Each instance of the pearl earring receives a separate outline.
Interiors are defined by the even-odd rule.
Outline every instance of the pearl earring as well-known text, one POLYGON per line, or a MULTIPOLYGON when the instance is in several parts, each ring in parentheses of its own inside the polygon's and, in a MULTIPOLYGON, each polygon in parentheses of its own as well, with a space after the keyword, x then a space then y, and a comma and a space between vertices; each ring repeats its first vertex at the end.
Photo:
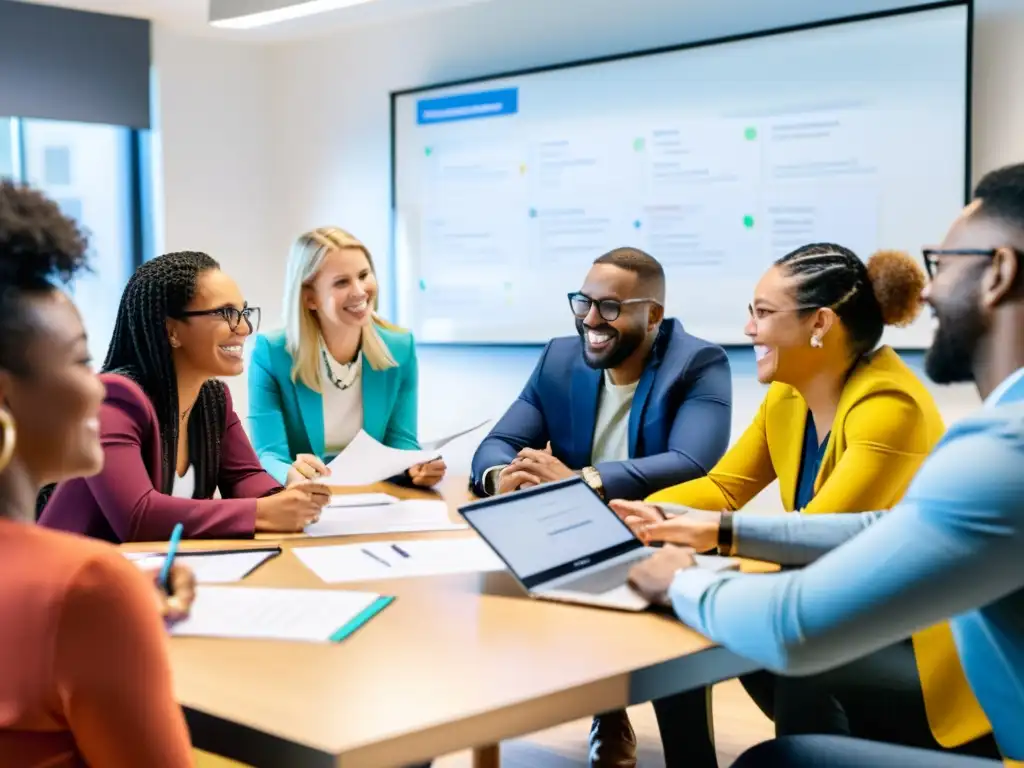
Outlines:
POLYGON ((810 347, 817 349, 821 349, 823 346, 823 341, 819 336, 813 335, 810 340, 810 347))

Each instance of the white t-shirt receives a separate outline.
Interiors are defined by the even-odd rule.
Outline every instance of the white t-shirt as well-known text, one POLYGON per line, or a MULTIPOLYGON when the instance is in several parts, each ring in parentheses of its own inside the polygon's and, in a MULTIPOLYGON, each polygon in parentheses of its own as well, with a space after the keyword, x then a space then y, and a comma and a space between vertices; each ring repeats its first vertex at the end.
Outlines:
POLYGON ((171 495, 178 498, 192 498, 194 493, 195 485, 195 477, 193 465, 190 462, 184 475, 179 477, 175 471, 171 495))

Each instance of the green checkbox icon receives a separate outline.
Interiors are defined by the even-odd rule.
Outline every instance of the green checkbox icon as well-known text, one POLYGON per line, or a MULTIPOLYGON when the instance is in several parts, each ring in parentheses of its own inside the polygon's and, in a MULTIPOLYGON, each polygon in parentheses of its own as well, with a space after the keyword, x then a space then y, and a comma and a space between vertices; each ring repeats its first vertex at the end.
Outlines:
POLYGON ((747 127, 744 132, 745 139, 751 142, 757 138, 757 129, 754 127, 747 127))
POLYGON ((750 215, 743 216, 743 223, 744 227, 749 228, 753 228, 755 223, 754 217, 750 215))

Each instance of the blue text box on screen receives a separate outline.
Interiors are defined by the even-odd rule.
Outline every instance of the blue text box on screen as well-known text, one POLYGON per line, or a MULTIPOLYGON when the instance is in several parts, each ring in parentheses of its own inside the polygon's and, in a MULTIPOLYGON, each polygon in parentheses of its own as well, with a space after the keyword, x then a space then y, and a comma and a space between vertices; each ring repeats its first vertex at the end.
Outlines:
POLYGON ((436 98, 419 100, 417 104, 417 120, 420 125, 510 115, 518 113, 518 88, 508 88, 436 98))

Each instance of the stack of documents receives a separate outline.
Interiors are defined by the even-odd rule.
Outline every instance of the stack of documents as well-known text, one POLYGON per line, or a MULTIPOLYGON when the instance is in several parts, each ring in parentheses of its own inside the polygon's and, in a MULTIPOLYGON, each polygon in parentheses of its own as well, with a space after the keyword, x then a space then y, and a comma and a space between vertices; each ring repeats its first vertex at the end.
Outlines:
POLYGON ((391 603, 394 598, 371 593, 327 590, 275 589, 233 587, 208 587, 197 591, 189 617, 171 626, 170 633, 178 637, 202 636, 210 637, 332 642, 341 642, 391 603))
POLYGON ((322 510, 319 521, 306 527, 305 534, 316 537, 452 530, 465 529, 465 524, 451 523, 446 502, 436 500, 407 500, 384 504, 373 504, 365 506, 335 506, 332 499, 332 504, 322 510))
POLYGON ((386 542, 318 547, 296 547, 292 551, 301 562, 327 583, 370 581, 389 578, 404 578, 504 570, 504 563, 482 540, 474 538, 419 541, 386 542))
MULTIPOLYGON (((280 554, 280 547, 269 547, 265 548, 241 550, 213 550, 178 552, 173 563, 187 565, 194 573, 198 583, 226 583, 240 581, 266 561, 280 554)), ((163 553, 124 553, 127 558, 135 562, 139 568, 152 569, 162 567, 165 557, 163 553)))

